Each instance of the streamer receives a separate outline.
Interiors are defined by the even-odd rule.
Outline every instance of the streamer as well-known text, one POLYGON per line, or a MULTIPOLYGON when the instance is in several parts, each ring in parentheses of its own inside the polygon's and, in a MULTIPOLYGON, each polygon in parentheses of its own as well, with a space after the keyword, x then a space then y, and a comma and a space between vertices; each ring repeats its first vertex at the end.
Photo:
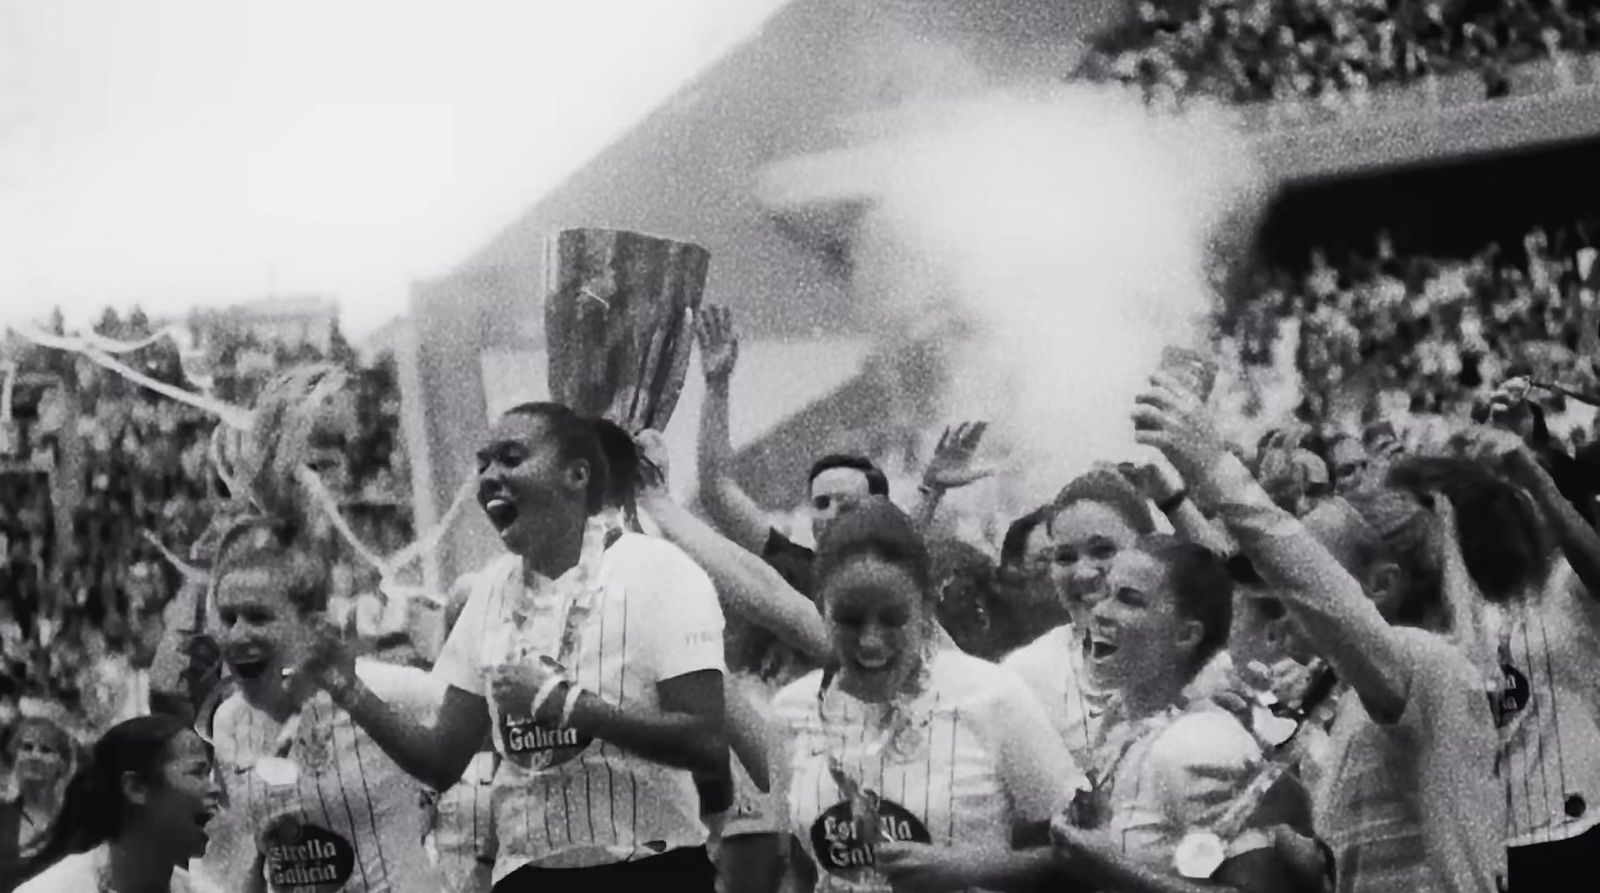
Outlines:
MULTIPOLYGON (((401 584, 397 578, 401 570, 434 550, 468 503, 476 485, 471 479, 462 483, 446 513, 431 530, 386 559, 361 542, 339 510, 337 499, 314 469, 301 464, 301 451, 314 419, 314 408, 346 386, 348 376, 335 367, 296 369, 279 377, 268 389, 287 389, 301 383, 307 375, 316 376, 307 392, 274 409, 277 416, 269 427, 258 411, 244 409, 206 395, 158 381, 115 359, 115 355, 131 353, 170 336, 164 332, 131 343, 98 336, 52 335, 26 326, 13 326, 12 331, 38 346, 79 354, 106 369, 155 392, 210 413, 224 423, 211 431, 207 458, 234 498, 244 498, 264 512, 263 488, 269 498, 276 493, 271 479, 287 477, 301 487, 358 557, 379 572, 381 591, 400 600, 418 597, 443 605, 443 598, 420 587, 401 584)), ((188 580, 205 581, 208 573, 183 561, 146 529, 140 533, 188 580)), ((13 375, 8 376, 0 393, 0 405, 9 410, 13 375)))

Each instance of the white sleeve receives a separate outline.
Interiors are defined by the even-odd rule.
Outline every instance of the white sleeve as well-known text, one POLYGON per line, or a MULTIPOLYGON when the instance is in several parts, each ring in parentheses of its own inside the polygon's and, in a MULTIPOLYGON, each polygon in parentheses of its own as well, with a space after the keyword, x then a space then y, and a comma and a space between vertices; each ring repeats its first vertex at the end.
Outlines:
POLYGON ((633 610, 629 610, 629 639, 640 642, 648 666, 654 667, 657 682, 705 670, 725 671, 723 630, 724 620, 714 587, 708 575, 684 553, 665 541, 652 539, 650 552, 641 551, 624 582, 633 610))
POLYGON ((1011 804, 1013 823, 1045 822, 1069 805, 1080 787, 1086 787, 1086 779, 1052 726, 1040 701, 1026 684, 1002 667, 999 676, 1005 680, 991 720, 994 732, 991 738, 999 744, 998 773, 1011 804))
POLYGON ((478 696, 485 696, 481 662, 481 650, 489 619, 488 603, 493 589, 488 582, 492 575, 485 573, 475 577, 472 592, 455 624, 450 630, 432 671, 433 675, 447 685, 478 696))

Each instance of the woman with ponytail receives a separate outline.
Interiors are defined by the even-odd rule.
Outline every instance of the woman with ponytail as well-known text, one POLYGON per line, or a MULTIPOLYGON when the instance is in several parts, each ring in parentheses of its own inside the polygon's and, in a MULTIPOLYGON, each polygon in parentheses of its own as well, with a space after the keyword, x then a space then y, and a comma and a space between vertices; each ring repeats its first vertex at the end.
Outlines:
POLYGON ((928 551, 912 520, 886 501, 875 500, 835 520, 823 537, 817 556, 817 582, 833 649, 827 666, 786 687, 774 701, 774 740, 789 744, 785 771, 778 771, 796 868, 814 890, 928 891, 1030 888, 1052 872, 1048 839, 1049 818, 1068 805, 1083 779, 1036 698, 1018 676, 995 665, 937 645, 936 594, 928 551))
POLYGON ((209 889, 180 867, 203 854, 208 843, 207 825, 216 813, 220 795, 210 754, 198 735, 179 719, 155 714, 130 720, 113 727, 95 745, 90 759, 69 784, 58 829, 38 861, 44 870, 19 888, 19 893, 208 893, 209 889))
POLYGON ((556 403, 530 403, 513 408, 495 422, 479 455, 479 503, 508 552, 481 569, 433 671, 448 686, 437 721, 427 726, 401 714, 352 674, 350 656, 333 639, 307 668, 366 732, 405 770, 442 791, 458 782, 487 734, 502 758, 492 783, 498 849, 493 876, 496 893, 538 889, 540 893, 638 886, 710 893, 714 878, 695 778, 726 776, 728 755, 723 736, 723 618, 707 575, 673 544, 626 531, 615 509, 630 507, 644 466, 630 438, 556 403))
MULTIPOLYGON (((427 829, 421 789, 300 669, 327 628, 330 569, 294 523, 251 514, 236 520, 221 536, 211 576, 222 654, 238 689, 216 709, 212 733, 229 803, 205 867, 227 889, 283 891, 316 887, 358 893, 434 893, 442 883, 420 844, 427 829)), ((363 659, 351 665, 352 676, 419 723, 431 720, 443 695, 443 685, 424 670, 363 659)))

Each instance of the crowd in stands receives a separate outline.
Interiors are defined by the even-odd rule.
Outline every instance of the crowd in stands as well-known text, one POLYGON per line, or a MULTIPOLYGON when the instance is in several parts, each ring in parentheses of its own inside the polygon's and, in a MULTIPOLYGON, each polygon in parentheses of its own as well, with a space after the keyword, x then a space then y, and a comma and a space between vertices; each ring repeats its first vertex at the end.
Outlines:
MULTIPOLYGON (((210 446, 214 415, 148 390, 82 357, 42 348, 20 347, 18 376, 43 376, 48 383, 25 389, 18 409, 18 449, 0 480, 0 537, 7 560, 0 572, 0 647, 4 647, 0 694, 55 704, 69 713, 103 713, 115 705, 97 704, 100 677, 150 660, 151 633, 184 578, 167 553, 182 561, 209 524, 226 490, 212 468, 210 446)), ((395 551, 411 539, 407 477, 398 443, 399 392, 390 357, 363 368, 353 351, 336 341, 332 357, 307 344, 291 348, 240 338, 213 338, 206 355, 182 358, 175 342, 162 339, 121 359, 161 381, 196 391, 204 380, 218 399, 244 407, 268 375, 292 363, 335 361, 350 368, 358 408, 345 479, 332 482, 358 535, 381 555, 395 551)), ((371 570, 346 557, 337 574, 346 603, 379 596, 371 570)), ((108 311, 94 329, 103 338, 134 342, 153 334, 149 322, 137 310, 125 321, 108 311)))
MULTIPOLYGON (((1292 345, 1306 403, 1301 414, 1306 419, 1328 419, 1340 392, 1364 392, 1372 406, 1398 406, 1403 413, 1465 417, 1502 382, 1515 376, 1561 385, 1583 395, 1600 392, 1594 349, 1599 337, 1592 251, 1578 225, 1531 231, 1516 249, 1492 243, 1469 257, 1444 257, 1398 251, 1386 233, 1379 235, 1370 253, 1336 262, 1316 251, 1305 269, 1278 268, 1262 276, 1252 299, 1237 311, 1235 331, 1240 358, 1248 365, 1270 366, 1280 345, 1292 345)), ((1537 396, 1552 415, 1563 415, 1573 402, 1560 392, 1541 390, 1537 396)))
POLYGON ((1564 53, 1587 53, 1600 45, 1600 10, 1585 2, 1514 0, 1506 3, 1374 0, 1187 0, 1170 3, 1144 0, 1128 23, 1103 35, 1085 60, 1083 74, 1136 85, 1154 99, 1203 95, 1227 102, 1319 102, 1337 106, 1360 103, 1371 90, 1465 70, 1482 75, 1490 98, 1505 92, 1505 69, 1528 60, 1564 53))

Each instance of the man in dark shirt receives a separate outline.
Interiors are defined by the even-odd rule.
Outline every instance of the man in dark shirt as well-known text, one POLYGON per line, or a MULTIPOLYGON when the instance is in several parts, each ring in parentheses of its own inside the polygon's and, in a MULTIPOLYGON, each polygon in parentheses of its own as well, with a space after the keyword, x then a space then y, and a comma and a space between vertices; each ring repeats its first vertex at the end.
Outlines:
MULTIPOLYGON (((738 358, 738 341, 727 308, 708 306, 701 309, 696 325, 707 392, 700 418, 698 468, 700 502, 724 537, 765 558, 798 592, 813 596, 813 550, 798 544, 771 526, 768 514, 731 478, 732 454, 729 432, 729 383, 738 358)), ((812 534, 818 538, 832 521, 872 497, 889 497, 889 484, 884 472, 866 457, 834 453, 818 460, 811 468, 809 479, 812 534)), ((985 430, 983 422, 947 430, 923 476, 920 508, 913 514, 926 527, 944 492, 986 477, 987 471, 973 469, 971 461, 985 430)))
MULTIPOLYGON (((699 421, 699 499, 714 523, 731 541, 765 558, 797 591, 811 596, 813 550, 796 543, 771 526, 767 514, 730 476, 732 453, 729 431, 729 383, 738 358, 738 341, 727 310, 719 307, 703 308, 697 326, 707 393, 699 421)), ((881 469, 864 457, 839 454, 825 457, 815 463, 810 473, 812 535, 820 536, 830 522, 871 496, 888 496, 888 481, 881 469)))
MULTIPOLYGON (((875 496, 889 497, 888 479, 877 466, 864 457, 835 453, 819 460, 813 466, 809 475, 811 523, 814 540, 819 538, 831 522, 866 499, 875 496)), ((758 553, 770 564, 798 591, 809 595, 813 593, 812 566, 815 556, 813 550, 795 542, 776 529, 771 527, 758 553)), ((707 490, 702 489, 702 500, 717 517, 719 524, 723 523, 722 513, 710 504, 724 501, 706 497, 707 490)), ((720 482, 715 490, 726 490, 730 482, 720 482)))

